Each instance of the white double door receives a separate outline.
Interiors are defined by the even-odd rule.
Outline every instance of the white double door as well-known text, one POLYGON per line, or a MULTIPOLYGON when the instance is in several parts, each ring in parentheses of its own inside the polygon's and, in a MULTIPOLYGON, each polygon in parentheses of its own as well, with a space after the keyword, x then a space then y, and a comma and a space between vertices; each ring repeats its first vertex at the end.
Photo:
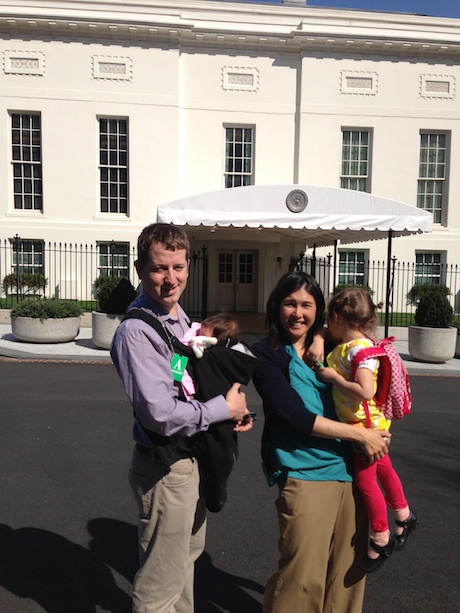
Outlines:
POLYGON ((219 250, 217 253, 217 304, 219 309, 240 312, 255 312, 257 304, 257 251, 247 250, 219 250))

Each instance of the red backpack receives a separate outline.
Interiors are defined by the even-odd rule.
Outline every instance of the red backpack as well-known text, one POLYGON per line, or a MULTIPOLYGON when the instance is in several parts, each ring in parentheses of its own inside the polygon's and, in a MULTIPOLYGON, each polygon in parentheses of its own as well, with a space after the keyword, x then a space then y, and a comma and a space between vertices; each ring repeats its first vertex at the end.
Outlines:
POLYGON ((378 358, 380 362, 377 378, 377 389, 374 398, 377 406, 388 420, 399 420, 411 412, 412 396, 409 377, 403 361, 392 343, 396 340, 393 336, 376 342, 374 347, 364 348, 356 353, 352 359, 352 369, 351 373, 354 380, 358 365, 366 358, 378 358))

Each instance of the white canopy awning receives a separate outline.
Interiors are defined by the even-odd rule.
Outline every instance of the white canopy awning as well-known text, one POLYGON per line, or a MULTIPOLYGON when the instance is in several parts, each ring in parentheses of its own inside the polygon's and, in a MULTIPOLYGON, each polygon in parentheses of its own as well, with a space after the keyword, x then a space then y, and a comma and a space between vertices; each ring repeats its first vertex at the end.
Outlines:
POLYGON ((307 246, 324 246, 333 244, 335 240, 347 243, 386 238, 391 230, 394 237, 432 231, 432 214, 407 204, 364 192, 326 187, 303 185, 259 185, 228 189, 192 196, 165 204, 158 207, 157 220, 164 223, 211 230, 216 228, 263 229, 282 236, 304 241, 307 246))

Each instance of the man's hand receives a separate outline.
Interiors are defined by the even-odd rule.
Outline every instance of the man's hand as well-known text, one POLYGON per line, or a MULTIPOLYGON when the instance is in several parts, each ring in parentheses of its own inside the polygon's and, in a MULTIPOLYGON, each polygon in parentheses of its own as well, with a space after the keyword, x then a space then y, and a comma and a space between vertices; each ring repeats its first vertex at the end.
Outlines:
POLYGON ((241 433, 246 432, 251 429, 252 429, 253 425, 253 419, 251 418, 247 421, 245 421, 241 423, 239 421, 237 424, 233 429, 234 432, 241 433))
POLYGON ((226 398, 227 406, 228 404, 231 419, 237 422, 242 422, 244 418, 245 414, 249 413, 246 403, 246 394, 240 391, 241 385, 240 383, 235 383, 230 389, 227 393, 226 398))

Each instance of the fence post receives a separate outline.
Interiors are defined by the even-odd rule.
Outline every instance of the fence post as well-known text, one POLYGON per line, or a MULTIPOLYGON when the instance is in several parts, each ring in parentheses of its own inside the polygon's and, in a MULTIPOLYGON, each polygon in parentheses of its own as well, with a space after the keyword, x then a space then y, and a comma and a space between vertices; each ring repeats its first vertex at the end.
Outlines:
POLYGON ((14 236, 13 251, 15 250, 16 252, 16 291, 17 289, 16 296, 16 301, 19 302, 20 284, 20 274, 19 259, 20 261, 19 252, 20 236, 17 234, 14 236))
POLYGON ((390 287, 391 271, 390 267, 392 248, 392 240, 393 234, 392 230, 388 230, 387 249, 387 264, 386 287, 386 294, 385 315, 385 319, 384 334, 386 338, 388 336, 389 324, 390 293, 390 287))
POLYGON ((316 245, 314 245, 313 248, 311 260, 311 276, 315 278, 316 280, 316 245))
POLYGON ((337 271, 338 251, 338 239, 334 240, 333 263, 333 285, 332 290, 333 292, 335 288, 337 283, 337 271))
POLYGON ((202 319, 205 319, 207 315, 208 293, 208 267, 207 248, 204 244, 202 247, 203 269, 202 292, 202 319))

